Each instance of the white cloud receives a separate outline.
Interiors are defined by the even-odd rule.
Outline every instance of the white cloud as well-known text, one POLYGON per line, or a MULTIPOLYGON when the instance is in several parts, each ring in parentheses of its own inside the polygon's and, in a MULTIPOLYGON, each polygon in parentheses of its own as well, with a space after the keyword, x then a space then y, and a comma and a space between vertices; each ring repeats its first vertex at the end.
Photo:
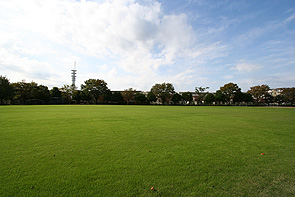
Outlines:
POLYGON ((227 75, 222 78, 228 79, 232 79, 235 78, 231 75, 227 75))
POLYGON ((192 78, 195 69, 185 65, 185 60, 180 70, 175 70, 181 67, 174 67, 176 61, 187 58, 191 61, 203 63, 218 57, 225 56, 224 47, 220 42, 197 44, 197 37, 185 14, 177 14, 165 15, 159 2, 155 1, 139 2, 133 0, 107 1, 83 1, 79 2, 70 0, 26 0, 1 0, 0 5, 0 47, 2 48, 0 60, 0 72, 7 74, 9 78, 18 81, 24 78, 28 80, 39 80, 46 85, 56 85, 60 86, 66 82, 70 83, 70 70, 73 66, 74 61, 77 61, 78 69, 78 83, 82 83, 89 77, 103 78, 115 88, 127 88, 132 85, 139 89, 149 88, 154 82, 167 81, 188 84, 185 80, 192 78), (158 70, 170 67, 176 68, 164 74, 158 70), (22 78, 17 79, 21 74, 22 78))
POLYGON ((294 13, 284 21, 286 22, 284 23, 288 23, 294 20, 295 18, 295 13, 294 13))
POLYGON ((256 64, 254 64, 246 63, 245 60, 240 60, 235 66, 230 68, 230 70, 237 70, 239 72, 250 72, 259 70, 263 68, 264 66, 256 64))

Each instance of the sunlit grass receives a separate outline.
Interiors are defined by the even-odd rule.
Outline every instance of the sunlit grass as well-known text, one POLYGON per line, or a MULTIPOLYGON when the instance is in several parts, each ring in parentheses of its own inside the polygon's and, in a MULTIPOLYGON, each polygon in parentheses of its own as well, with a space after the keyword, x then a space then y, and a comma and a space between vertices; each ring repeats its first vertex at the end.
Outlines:
POLYGON ((259 196, 289 196, 295 194, 295 176, 294 172, 295 160, 295 109, 230 107, 184 107, 162 106, 103 106, 6 106, 0 107, 0 136, 1 160, 0 173, 1 177, 0 196, 89 196, 93 195, 108 196, 196 196, 202 195, 237 196, 242 195, 259 196))

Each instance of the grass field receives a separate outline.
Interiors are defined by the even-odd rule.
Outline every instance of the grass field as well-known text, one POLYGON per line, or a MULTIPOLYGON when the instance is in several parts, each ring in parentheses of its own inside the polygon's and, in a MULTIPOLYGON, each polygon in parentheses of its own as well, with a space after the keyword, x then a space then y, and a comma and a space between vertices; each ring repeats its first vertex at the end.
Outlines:
POLYGON ((278 108, 216 107, 154 106, 109 106, 89 105, 85 106, 0 106, 0 147, 1 151, 0 160, 0 196, 198 196, 202 195, 215 196, 288 196, 295 195, 295 109, 278 108))

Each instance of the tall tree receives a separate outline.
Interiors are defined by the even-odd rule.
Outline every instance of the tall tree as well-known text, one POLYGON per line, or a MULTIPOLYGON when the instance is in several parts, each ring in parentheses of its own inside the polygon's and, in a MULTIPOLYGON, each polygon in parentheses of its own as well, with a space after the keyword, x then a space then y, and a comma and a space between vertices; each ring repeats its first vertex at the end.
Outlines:
POLYGON ((241 90, 238 86, 238 85, 233 83, 229 83, 227 84, 226 84, 222 87, 220 87, 220 91, 225 95, 225 99, 228 103, 232 103, 236 94, 241 92, 241 90))
POLYGON ((62 97, 61 92, 58 88, 59 87, 53 87, 50 91, 51 98, 52 97, 61 97, 61 95, 62 97))
POLYGON ((211 104, 215 101, 215 97, 214 94, 210 93, 208 93, 205 98, 205 103, 207 104, 211 104))
POLYGON ((70 102, 72 100, 73 92, 75 91, 76 87, 73 85, 63 85, 62 88, 60 88, 61 93, 62 97, 67 101, 65 102, 70 102))
POLYGON ((151 103, 152 102, 156 102, 157 100, 157 98, 151 90, 150 92, 148 92, 147 96, 147 100, 151 103))
POLYGON ((12 85, 10 83, 8 79, 4 76, 0 76, 0 104, 2 104, 4 100, 12 99, 14 94, 14 89, 12 85))
POLYGON ((151 89, 151 93, 152 91, 154 95, 159 99, 161 99, 162 104, 164 104, 169 100, 170 100, 175 92, 174 89, 173 85, 170 83, 164 83, 160 84, 155 84, 151 89))
POLYGON ((186 103, 187 105, 187 103, 190 104, 193 100, 192 93, 190 92, 186 92, 182 93, 182 98, 186 103))
POLYGON ((111 92, 109 99, 112 103, 121 104, 124 102, 124 98, 122 96, 121 92, 115 91, 116 92, 111 92))
POLYGON ((197 95, 196 100, 199 104, 203 102, 204 100, 205 102, 205 98, 208 93, 209 92, 205 90, 209 89, 209 87, 205 87, 199 86, 201 87, 197 87, 196 86, 195 91, 197 95))
POLYGON ((12 84, 15 90, 15 98, 18 103, 25 104, 27 100, 32 99, 34 99, 34 92, 35 90, 38 86, 38 84, 34 82, 26 83, 24 79, 22 82, 12 83, 14 84, 12 84))
POLYGON ((47 86, 42 85, 38 85, 40 86, 34 88, 33 95, 34 93, 34 99, 42 100, 43 102, 48 103, 50 99, 50 92, 47 86))
POLYGON ((286 88, 282 91, 282 95, 284 99, 285 102, 287 103, 291 103, 292 106, 295 101, 295 87, 291 87, 293 88, 286 88))
POLYGON ((81 85, 81 89, 86 95, 90 95, 95 101, 96 105, 98 102, 99 98, 103 96, 107 91, 108 89, 107 84, 104 80, 96 79, 89 79, 84 82, 84 83, 86 83, 81 85))
POLYGON ((135 100, 137 104, 145 104, 147 102, 147 98, 146 97, 143 93, 137 92, 134 96, 134 100, 135 100))
POLYGON ((265 99, 263 98, 267 96, 268 97, 268 95, 267 95, 269 90, 270 90, 270 87, 267 85, 258 85, 256 86, 250 87, 250 90, 247 91, 247 93, 250 93, 253 97, 255 101, 255 102, 259 102, 260 103, 264 102, 265 99))
POLYGON ((223 103, 224 101, 225 103, 225 97, 224 93, 220 90, 218 90, 217 92, 216 90, 215 99, 218 103, 219 104, 223 103))
POLYGON ((136 90, 131 88, 127 89, 126 89, 122 92, 121 93, 122 96, 127 103, 127 105, 128 105, 130 101, 134 100, 134 97, 136 93, 136 90))
POLYGON ((172 96, 172 99, 170 100, 172 100, 174 104, 180 104, 178 103, 182 100, 182 96, 180 94, 176 93, 172 96))

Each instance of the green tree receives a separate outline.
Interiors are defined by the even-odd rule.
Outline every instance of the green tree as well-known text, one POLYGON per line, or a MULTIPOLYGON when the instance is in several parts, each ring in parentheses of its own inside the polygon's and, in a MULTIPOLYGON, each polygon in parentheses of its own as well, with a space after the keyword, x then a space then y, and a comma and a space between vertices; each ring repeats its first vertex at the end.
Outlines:
POLYGON ((200 104, 204 101, 206 96, 208 93, 209 92, 205 90, 209 89, 209 87, 205 87, 199 86, 201 87, 197 87, 196 86, 195 91, 197 95, 196 100, 198 104, 200 104))
POLYGON ((14 88, 10 83, 8 79, 4 76, 0 76, 0 104, 3 104, 3 101, 6 100, 6 101, 13 98, 14 92, 14 88))
POLYGON ((69 86, 71 85, 63 85, 61 89, 60 87, 61 94, 62 96, 66 101, 68 104, 72 99, 73 92, 77 89, 76 88, 74 85, 69 86))
POLYGON ((283 97, 285 102, 287 103, 291 103, 292 106, 295 101, 295 87, 291 87, 293 88, 287 88, 283 89, 282 93, 281 94, 283 97))
POLYGON ((108 89, 107 84, 104 80, 96 79, 89 79, 84 82, 84 83, 86 83, 81 85, 81 89, 85 94, 90 96, 95 102, 97 104, 100 97, 104 96, 108 89))
POLYGON ((78 104, 80 104, 82 99, 82 91, 78 90, 74 90, 72 96, 72 100, 73 100, 78 104))
POLYGON ((110 100, 112 103, 121 104, 124 102, 124 98, 122 96, 121 92, 115 91, 116 92, 111 92, 110 99, 110 100))
POLYGON ((151 89, 151 93, 152 91, 154 95, 159 99, 161 99, 162 104, 164 104, 171 99, 175 92, 174 89, 173 85, 170 83, 163 83, 161 84, 155 84, 151 89))
POLYGON ((134 97, 136 93, 136 90, 131 88, 127 89, 126 89, 122 92, 121 93, 122 96, 127 103, 127 105, 128 105, 130 101, 134 100, 134 97))
POLYGON ((50 92, 47 86, 42 85, 38 85, 40 86, 35 87, 33 91, 33 95, 34 93, 33 98, 36 99, 41 100, 46 103, 48 103, 50 99, 50 92))
POLYGON ((277 102, 279 106, 280 105, 284 102, 284 98, 282 94, 275 96, 274 101, 275 99, 276 104, 277 102))
POLYGON ((249 93, 254 97, 255 102, 263 103, 265 100, 264 96, 265 98, 266 96, 268 97, 268 95, 267 95, 269 90, 270 90, 270 87, 267 85, 258 85, 256 86, 251 87, 249 88, 251 89, 246 92, 249 93))
POLYGON ((153 92, 151 91, 149 92, 148 92, 147 96, 147 100, 151 103, 152 102, 156 102, 157 100, 157 99, 153 92))
POLYGON ((207 104, 211 104, 215 101, 215 97, 214 94, 210 93, 208 93, 205 98, 205 103, 207 104))
POLYGON ((17 103, 24 104, 29 100, 32 99, 34 99, 34 94, 35 90, 38 86, 38 84, 34 82, 26 83, 24 79, 22 82, 13 83, 12 86, 14 87, 15 91, 15 99, 17 103))
POLYGON ((253 96, 249 93, 243 93, 243 101, 247 103, 253 102, 253 96))
POLYGON ((135 100, 137 104, 143 104, 147 102, 147 99, 145 95, 139 92, 137 92, 134 96, 134 100, 135 100))
POLYGON ((50 96, 53 97, 61 97, 61 95, 62 97, 61 92, 58 88, 59 87, 53 87, 50 91, 50 96))
POLYGON ((182 100, 182 96, 180 94, 176 93, 172 96, 172 100, 174 104, 180 104, 178 103, 182 100))
POLYGON ((183 94, 181 95, 183 100, 187 103, 186 104, 188 103, 189 105, 193 100, 192 93, 190 92, 183 92, 185 93, 181 93, 183 94))
POLYGON ((238 86, 238 85, 233 83, 229 83, 227 84, 226 84, 222 87, 220 87, 220 91, 225 95, 225 99, 228 103, 232 103, 234 100, 234 98, 236 94, 241 92, 241 90, 238 86))
POLYGON ((224 93, 220 90, 218 90, 217 92, 216 90, 215 99, 218 103, 219 104, 223 103, 224 101, 225 103, 225 97, 224 93))

